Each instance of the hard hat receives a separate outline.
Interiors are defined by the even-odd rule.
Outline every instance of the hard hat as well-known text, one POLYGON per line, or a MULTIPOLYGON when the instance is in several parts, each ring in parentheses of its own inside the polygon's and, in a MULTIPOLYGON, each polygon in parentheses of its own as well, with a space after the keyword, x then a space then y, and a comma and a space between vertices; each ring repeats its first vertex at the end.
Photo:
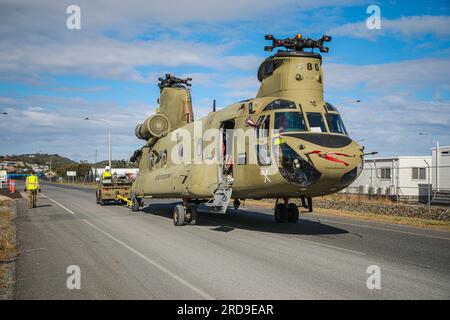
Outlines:
POLYGON ((105 169, 106 171, 110 171, 110 166, 106 166, 105 169))

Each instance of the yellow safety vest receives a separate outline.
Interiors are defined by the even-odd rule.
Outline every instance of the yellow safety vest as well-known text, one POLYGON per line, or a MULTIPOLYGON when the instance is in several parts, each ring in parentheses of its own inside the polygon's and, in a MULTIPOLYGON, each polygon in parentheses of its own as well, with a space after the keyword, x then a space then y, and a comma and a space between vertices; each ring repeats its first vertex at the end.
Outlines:
POLYGON ((110 172, 106 171, 104 173, 103 171, 102 178, 103 179, 110 179, 112 178, 112 174, 110 172))
POLYGON ((31 175, 27 177, 26 182, 26 189, 29 190, 37 190, 39 187, 39 181, 37 176, 35 175, 31 175))

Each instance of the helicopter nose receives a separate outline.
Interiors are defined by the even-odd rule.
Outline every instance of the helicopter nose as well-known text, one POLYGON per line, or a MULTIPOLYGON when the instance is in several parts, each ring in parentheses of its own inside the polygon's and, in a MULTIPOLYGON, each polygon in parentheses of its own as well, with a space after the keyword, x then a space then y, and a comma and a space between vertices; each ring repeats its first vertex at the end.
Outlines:
POLYGON ((282 165, 280 168, 280 173, 289 183, 303 187, 314 186, 314 189, 319 189, 324 192, 334 192, 338 189, 344 188, 355 180, 361 171, 357 167, 363 162, 357 146, 351 145, 339 148, 328 148, 321 145, 306 143, 304 140, 288 138, 289 142, 284 136, 280 148, 282 154, 282 165))
POLYGON ((311 150, 308 155, 315 167, 321 174, 321 180, 324 184, 328 183, 330 191, 334 191, 338 188, 341 189, 346 187, 352 183, 359 175, 362 170, 362 157, 358 154, 356 154, 346 151, 339 152, 331 150, 311 150))

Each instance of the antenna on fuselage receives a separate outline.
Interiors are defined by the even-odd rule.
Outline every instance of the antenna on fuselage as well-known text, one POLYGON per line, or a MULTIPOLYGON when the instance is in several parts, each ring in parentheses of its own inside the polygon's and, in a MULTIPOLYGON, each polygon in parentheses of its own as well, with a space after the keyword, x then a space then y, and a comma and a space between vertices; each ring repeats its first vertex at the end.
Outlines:
POLYGON ((214 98, 213 103, 213 112, 216 112, 216 101, 214 98))

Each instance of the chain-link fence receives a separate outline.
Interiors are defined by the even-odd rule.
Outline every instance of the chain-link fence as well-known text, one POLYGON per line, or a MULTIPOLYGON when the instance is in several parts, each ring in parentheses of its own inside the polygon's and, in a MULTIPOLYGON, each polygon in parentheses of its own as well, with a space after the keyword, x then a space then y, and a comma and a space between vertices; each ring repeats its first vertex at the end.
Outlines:
POLYGON ((382 197, 391 199, 400 202, 412 202, 428 204, 435 204, 450 205, 450 166, 432 166, 425 162, 426 166, 414 166, 400 167, 396 162, 392 161, 391 163, 365 163, 365 166, 360 175, 350 186, 340 192, 342 193, 363 195, 370 198, 377 197, 382 197))

